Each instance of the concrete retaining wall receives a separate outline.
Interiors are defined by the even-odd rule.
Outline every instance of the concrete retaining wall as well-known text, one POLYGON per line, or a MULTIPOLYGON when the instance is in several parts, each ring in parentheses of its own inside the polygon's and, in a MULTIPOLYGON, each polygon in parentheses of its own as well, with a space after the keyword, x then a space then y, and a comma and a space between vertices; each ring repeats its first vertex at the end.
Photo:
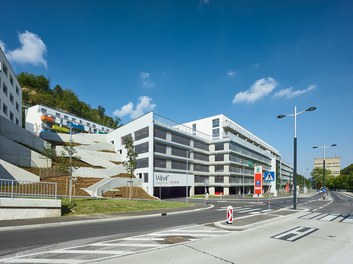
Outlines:
POLYGON ((22 181, 27 181, 38 182, 40 181, 40 177, 27 171, 20 168, 0 159, 0 179, 4 179, 22 181))
POLYGON ((23 219, 36 218, 53 217, 57 217, 61 216, 61 200, 37 199, 33 199, 13 198, 15 199, 7 198, 0 198, 0 220, 8 220, 23 219))
MULTIPOLYGON (((95 134, 80 133, 76 134, 73 134, 72 137, 73 142, 76 143, 86 145, 97 143, 105 143, 107 142, 107 138, 106 134, 95 134)), ((70 134, 59 133, 49 132, 43 132, 39 134, 42 139, 60 142, 69 142, 70 140, 70 134)))

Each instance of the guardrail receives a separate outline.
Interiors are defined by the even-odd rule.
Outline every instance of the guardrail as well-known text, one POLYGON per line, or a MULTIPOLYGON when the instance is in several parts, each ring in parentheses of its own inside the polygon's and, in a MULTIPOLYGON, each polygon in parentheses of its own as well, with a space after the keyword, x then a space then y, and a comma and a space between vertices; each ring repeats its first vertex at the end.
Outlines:
POLYGON ((0 197, 9 197, 13 198, 18 197, 24 198, 25 197, 48 198, 57 199, 57 183, 49 182, 40 182, 24 181, 20 181, 4 179, 0 179, 0 197))

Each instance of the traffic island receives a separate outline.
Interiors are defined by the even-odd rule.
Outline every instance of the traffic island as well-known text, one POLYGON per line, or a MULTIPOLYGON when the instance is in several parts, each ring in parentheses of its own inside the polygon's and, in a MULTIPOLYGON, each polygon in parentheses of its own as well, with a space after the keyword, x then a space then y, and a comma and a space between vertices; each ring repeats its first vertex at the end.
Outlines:
POLYGON ((273 222, 273 219, 276 218, 280 217, 281 218, 300 212, 301 211, 293 210, 279 210, 272 213, 268 214, 267 213, 252 215, 245 216, 237 218, 238 217, 234 217, 232 224, 228 224, 226 220, 219 221, 214 223, 215 226, 223 229, 235 231, 240 231, 255 227, 264 224, 273 222))

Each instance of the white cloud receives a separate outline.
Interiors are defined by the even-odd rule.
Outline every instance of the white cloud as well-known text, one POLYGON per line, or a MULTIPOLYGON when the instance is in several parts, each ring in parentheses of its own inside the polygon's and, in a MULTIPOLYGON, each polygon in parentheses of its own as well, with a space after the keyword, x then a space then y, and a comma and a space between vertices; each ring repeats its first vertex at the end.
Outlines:
POLYGON ((156 106, 157 105, 152 103, 152 98, 151 98, 147 96, 140 96, 138 100, 136 107, 134 107, 134 103, 130 102, 123 106, 121 108, 114 111, 113 114, 114 115, 120 118, 127 116, 130 116, 130 118, 134 119, 143 115, 148 112, 152 111, 156 106))
POLYGON ((199 3, 200 6, 207 5, 209 4, 209 0, 200 0, 199 3))
POLYGON ((46 46, 40 37, 37 35, 28 31, 23 32, 25 33, 19 33, 18 35, 21 45, 21 47, 11 51, 6 52, 6 56, 10 62, 11 61, 15 63, 26 64, 32 64, 36 66, 42 65, 47 69, 47 62, 44 58, 45 53, 46 55, 47 50, 46 46))
POLYGON ((278 85, 278 82, 274 79, 270 77, 266 77, 268 78, 263 78, 258 80, 247 90, 236 94, 233 99, 233 104, 241 102, 245 102, 250 103, 254 102, 271 93, 274 88, 278 85))
POLYGON ((152 88, 156 86, 156 84, 152 81, 150 77, 150 73, 145 72, 141 72, 140 75, 140 79, 143 87, 148 88, 152 88))
POLYGON ((275 93, 274 97, 286 97, 287 99, 292 98, 299 95, 303 94, 315 89, 316 87, 316 85, 309 85, 306 89, 300 90, 293 90, 293 87, 288 88, 280 90, 279 92, 275 93))
POLYGON ((225 74, 230 78, 234 78, 236 76, 236 72, 232 70, 230 70, 225 74))

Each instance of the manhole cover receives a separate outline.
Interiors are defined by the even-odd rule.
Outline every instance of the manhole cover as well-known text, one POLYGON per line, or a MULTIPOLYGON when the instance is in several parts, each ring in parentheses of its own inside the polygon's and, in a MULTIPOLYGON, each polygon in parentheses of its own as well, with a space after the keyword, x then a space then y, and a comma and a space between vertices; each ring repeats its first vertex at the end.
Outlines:
POLYGON ((190 240, 195 238, 191 236, 182 236, 174 235, 176 236, 171 236, 161 237, 165 239, 164 240, 159 242, 163 244, 174 244, 186 242, 190 241, 190 240))

